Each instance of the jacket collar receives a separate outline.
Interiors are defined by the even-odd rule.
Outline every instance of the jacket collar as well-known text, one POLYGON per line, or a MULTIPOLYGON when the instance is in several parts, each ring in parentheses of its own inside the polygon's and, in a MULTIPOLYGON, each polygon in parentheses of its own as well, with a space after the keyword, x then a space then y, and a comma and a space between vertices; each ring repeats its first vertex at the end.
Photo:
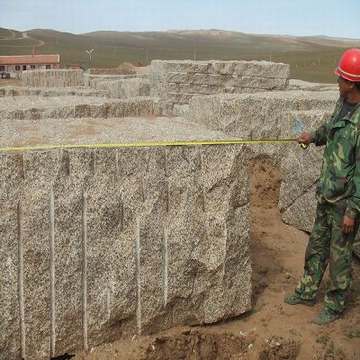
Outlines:
MULTIPOLYGON (((342 119, 342 120, 346 120, 349 121, 354 124, 359 124, 360 120, 360 103, 357 103, 352 110, 345 115, 342 119)), ((345 100, 342 98, 340 98, 341 104, 340 108, 339 106, 338 114, 339 114, 344 104, 345 100)))

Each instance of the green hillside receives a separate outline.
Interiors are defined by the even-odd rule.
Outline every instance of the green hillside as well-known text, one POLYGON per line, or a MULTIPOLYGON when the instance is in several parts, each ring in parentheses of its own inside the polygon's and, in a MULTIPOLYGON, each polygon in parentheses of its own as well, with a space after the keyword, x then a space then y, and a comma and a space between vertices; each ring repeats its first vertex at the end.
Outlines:
POLYGON ((310 81, 323 82, 334 82, 333 70, 339 57, 345 48, 355 46, 360 47, 360 40, 336 39, 325 37, 301 37, 257 35, 217 30, 151 32, 116 32, 102 31, 79 35, 51 30, 38 29, 27 31, 26 33, 0 28, 0 55, 31 54, 34 48, 37 53, 59 53, 64 66, 71 64, 80 64, 86 67, 90 64, 86 49, 95 49, 91 67, 115 67, 124 62, 148 64, 153 59, 189 59, 206 60, 210 59, 239 60, 268 60, 289 63, 291 67, 291 77, 310 81))

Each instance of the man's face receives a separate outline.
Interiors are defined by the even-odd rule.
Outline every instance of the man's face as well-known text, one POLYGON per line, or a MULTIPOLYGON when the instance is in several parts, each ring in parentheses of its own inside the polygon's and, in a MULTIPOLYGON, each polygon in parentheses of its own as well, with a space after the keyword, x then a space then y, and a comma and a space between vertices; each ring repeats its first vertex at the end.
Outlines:
POLYGON ((340 95, 342 98, 347 99, 347 98, 351 91, 352 92, 354 85, 353 83, 339 76, 337 80, 339 89, 340 95))

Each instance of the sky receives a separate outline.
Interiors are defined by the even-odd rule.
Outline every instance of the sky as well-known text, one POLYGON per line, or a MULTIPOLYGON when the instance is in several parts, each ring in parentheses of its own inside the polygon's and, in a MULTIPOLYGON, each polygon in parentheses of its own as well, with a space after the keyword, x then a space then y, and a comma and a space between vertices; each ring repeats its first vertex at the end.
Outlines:
POLYGON ((239 31, 248 33, 300 35, 322 35, 338 37, 360 38, 360 0, 227 0, 66 0, 0 0, 0 27, 9 28, 22 31, 37 28, 44 28, 75 33, 77 34, 100 30, 131 31, 157 31, 178 29, 217 29, 239 31))

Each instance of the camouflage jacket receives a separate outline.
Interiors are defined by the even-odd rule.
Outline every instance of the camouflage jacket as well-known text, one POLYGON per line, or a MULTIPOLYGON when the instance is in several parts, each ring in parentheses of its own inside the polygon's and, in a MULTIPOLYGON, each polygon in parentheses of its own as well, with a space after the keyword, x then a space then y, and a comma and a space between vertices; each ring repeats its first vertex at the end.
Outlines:
POLYGON ((333 203, 346 198, 347 203, 346 214, 354 219, 360 212, 360 102, 351 112, 340 118, 340 114, 343 106, 343 99, 339 98, 334 111, 329 121, 318 128, 313 134, 312 140, 317 146, 326 145, 323 157, 323 163, 317 191, 318 200, 333 203))

